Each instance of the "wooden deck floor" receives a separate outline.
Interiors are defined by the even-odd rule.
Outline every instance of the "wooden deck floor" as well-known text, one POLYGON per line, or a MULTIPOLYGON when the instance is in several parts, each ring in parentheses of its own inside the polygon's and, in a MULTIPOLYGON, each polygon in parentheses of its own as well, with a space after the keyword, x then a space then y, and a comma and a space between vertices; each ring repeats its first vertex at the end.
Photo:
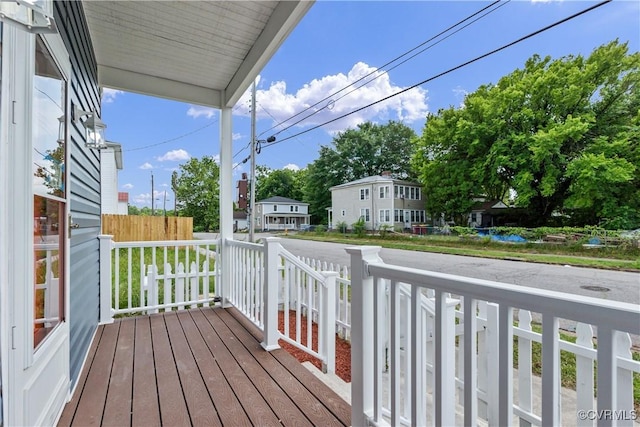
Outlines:
POLYGON ((204 308, 185 311, 129 318, 99 328, 72 400, 66 405, 59 426, 141 426, 270 425, 350 425, 350 406, 282 349, 266 353, 260 345, 261 333, 234 309, 204 308))

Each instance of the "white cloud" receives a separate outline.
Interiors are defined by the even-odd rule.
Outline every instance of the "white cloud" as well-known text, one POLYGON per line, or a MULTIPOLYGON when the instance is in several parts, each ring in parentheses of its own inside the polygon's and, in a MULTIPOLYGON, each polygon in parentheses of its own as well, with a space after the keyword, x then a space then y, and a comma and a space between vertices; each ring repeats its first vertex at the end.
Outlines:
POLYGON ((218 154, 216 154, 212 156, 213 159, 215 163, 220 164, 220 155, 218 154))
POLYGON ((286 169, 294 171, 299 171, 300 169, 301 168, 297 165, 291 163, 284 166, 283 169, 286 169))
POLYGON ((105 103, 110 103, 114 102, 115 98, 119 95, 124 93, 123 91, 114 89, 106 88, 104 88, 103 91, 102 98, 102 102, 105 103))
POLYGON ((133 184, 129 183, 122 185, 123 190, 124 189, 127 189, 128 190, 133 188, 134 186, 133 184))
POLYGON ((238 133, 233 133, 232 136, 232 140, 238 140, 242 138, 243 137, 242 134, 238 133))
POLYGON ((188 160, 190 157, 189 153, 185 150, 181 149, 180 149, 169 151, 163 155, 159 157, 157 157, 157 160, 161 162, 168 161, 173 161, 188 160))
MULTIPOLYGON (((137 195, 134 195, 132 199, 134 203, 142 205, 151 205, 151 193, 142 193, 137 195)), ((165 191, 160 191, 154 190, 155 200, 155 206, 157 210, 160 202, 164 201, 165 194, 166 192, 168 197, 169 193, 165 191)))
MULTIPOLYGON (((373 74, 354 85, 358 86, 370 80, 375 76, 380 76, 356 91, 350 88, 306 111, 284 126, 286 126, 318 110, 318 113, 303 121, 299 126, 318 125, 405 89, 393 84, 389 76, 362 62, 357 62, 347 74, 340 73, 312 80, 294 93, 288 92, 286 82, 280 81, 272 83, 268 89, 257 91, 256 97, 259 107, 255 110, 259 118, 270 118, 265 109, 279 122, 285 120, 324 99, 327 95, 335 92, 371 73, 373 74)), ((329 132, 339 131, 367 121, 384 121, 392 119, 408 122, 424 119, 428 111, 426 90, 418 87, 358 112, 324 127, 329 132)), ((248 90, 238 102, 237 114, 250 116, 249 105, 250 92, 248 90)))
POLYGON ((164 188, 168 188, 170 186, 166 183, 162 183, 164 184, 159 185, 164 188))
POLYGON ((212 108, 192 105, 187 111, 187 115, 196 118, 203 116, 207 118, 211 118, 216 114, 216 110, 212 108))
POLYGON ((452 89, 452 91, 457 100, 459 100, 459 105, 460 107, 464 107, 464 102, 465 98, 469 93, 469 92, 460 86, 455 87, 457 88, 452 89))
POLYGON ((149 169, 153 169, 153 165, 147 162, 146 162, 140 166, 139 165, 139 169, 147 170, 149 169))

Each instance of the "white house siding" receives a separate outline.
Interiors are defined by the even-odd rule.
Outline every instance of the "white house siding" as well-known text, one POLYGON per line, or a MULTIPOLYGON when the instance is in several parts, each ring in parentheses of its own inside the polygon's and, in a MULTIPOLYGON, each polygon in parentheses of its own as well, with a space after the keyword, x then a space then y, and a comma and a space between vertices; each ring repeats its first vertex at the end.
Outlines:
MULTIPOLYGON (((73 387, 79 376, 81 367, 87 353, 98 322, 99 304, 99 244, 97 236, 100 232, 100 160, 98 152, 84 148, 84 129, 81 123, 71 124, 69 145, 70 155, 70 208, 73 221, 80 227, 72 230, 70 244, 70 375, 73 387)), ((84 110, 100 111, 100 94, 97 83, 97 67, 81 2, 63 2, 55 1, 55 16, 59 31, 69 54, 72 67, 69 95, 73 104, 84 110)))
POLYGON ((100 161, 101 189, 102 214, 119 214, 118 209, 118 171, 115 158, 114 148, 108 148, 100 151, 101 163, 100 161))
POLYGON ((310 216, 308 212, 308 204, 296 200, 279 197, 273 197, 256 203, 257 214, 256 217, 256 227, 265 231, 272 230, 298 229, 305 225, 309 224, 310 216))
POLYGON ((402 228, 406 225, 403 220, 405 211, 410 224, 426 222, 424 196, 419 184, 407 181, 397 180, 383 176, 372 176, 340 185, 331 188, 332 198, 332 219, 331 228, 337 228, 338 223, 345 222, 349 228, 368 212, 370 217, 366 221, 366 228, 370 230, 377 229, 385 225, 395 228, 402 228), (394 186, 402 186, 404 195, 405 188, 409 189, 409 197, 401 198, 394 190, 394 186))

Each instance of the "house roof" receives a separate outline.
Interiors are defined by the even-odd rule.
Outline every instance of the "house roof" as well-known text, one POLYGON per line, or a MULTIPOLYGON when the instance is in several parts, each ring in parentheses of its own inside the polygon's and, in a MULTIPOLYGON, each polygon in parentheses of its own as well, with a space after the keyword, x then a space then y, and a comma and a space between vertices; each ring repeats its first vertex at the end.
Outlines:
POLYGON ((107 141, 106 143, 107 147, 112 149, 114 154, 115 162, 117 170, 122 170, 123 168, 123 162, 122 149, 121 144, 113 142, 107 141))
POLYGON ((502 201, 496 199, 487 201, 478 202, 472 206, 472 212, 477 212, 488 211, 492 209, 505 209, 509 207, 502 202, 502 201))
POLYGON ((289 198, 277 196, 276 196, 258 201, 257 203, 280 203, 293 204, 304 205, 308 205, 310 204, 306 203, 289 198))
POLYGON ((332 192, 335 189, 345 188, 351 186, 355 186, 364 184, 385 183, 389 183, 406 185, 417 186, 422 186, 418 183, 406 180, 394 179, 388 176, 374 175, 375 176, 370 176, 338 185, 329 188, 332 192))
POLYGON ((247 220, 247 212, 243 211, 234 211, 233 214, 233 219, 236 220, 247 220))
POLYGON ((86 1, 82 2, 98 66, 98 78, 100 86, 161 97, 218 108, 233 106, 288 35, 311 7, 314 1, 295 1, 86 1))

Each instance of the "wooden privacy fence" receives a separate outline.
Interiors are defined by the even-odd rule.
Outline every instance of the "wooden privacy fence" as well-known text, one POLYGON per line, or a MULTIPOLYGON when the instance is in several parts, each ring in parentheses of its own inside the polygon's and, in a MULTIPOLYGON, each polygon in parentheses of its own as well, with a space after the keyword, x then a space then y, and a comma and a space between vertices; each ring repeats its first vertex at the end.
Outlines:
POLYGON ((115 242, 146 241, 187 240, 193 240, 193 218, 189 217, 134 216, 132 215, 120 215, 104 214, 102 217, 102 234, 112 235, 115 242))

